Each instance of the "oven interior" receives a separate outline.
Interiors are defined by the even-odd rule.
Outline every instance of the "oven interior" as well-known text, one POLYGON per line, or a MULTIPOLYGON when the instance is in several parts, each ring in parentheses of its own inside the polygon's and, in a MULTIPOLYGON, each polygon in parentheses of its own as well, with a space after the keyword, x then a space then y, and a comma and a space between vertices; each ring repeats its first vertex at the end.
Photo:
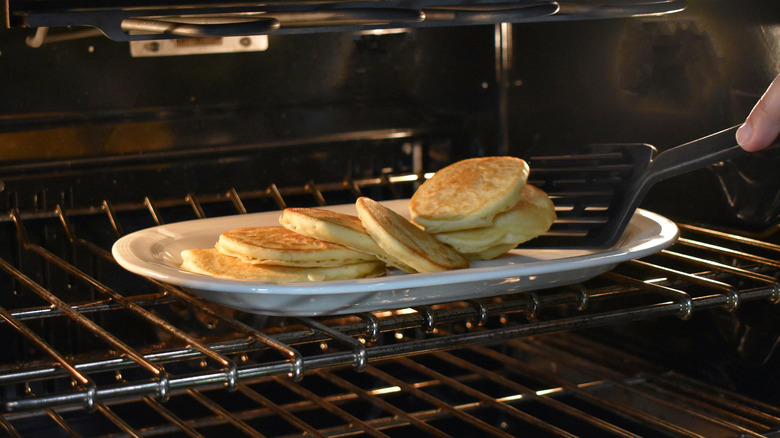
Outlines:
MULTIPOLYGON (((0 32, 0 237, 0 400, 0 435, 7 436, 484 436, 780 436, 780 377, 777 357, 780 256, 778 147, 659 183, 641 206, 675 220, 681 231, 679 242, 660 253, 625 263, 582 283, 480 299, 336 316, 286 317, 248 313, 215 305, 173 285, 127 272, 115 262, 110 249, 119 237, 153 226, 203 218, 353 202, 359 195, 381 200, 409 198, 427 174, 464 157, 507 154, 526 157, 595 144, 625 145, 648 143, 662 150, 740 123, 776 73, 780 51, 780 12, 774 2, 690 2, 682 12, 670 1, 664 14, 632 14, 616 2, 560 2, 562 14, 495 24, 356 26, 269 33, 264 50, 220 49, 222 53, 176 55, 133 54, 130 49, 158 51, 164 42, 118 42, 81 27, 51 27, 46 35, 20 25, 0 32)), ((29 22, 65 15, 38 13, 39 3, 14 1, 29 22)), ((173 51, 216 44, 212 38, 175 40, 173 51)))

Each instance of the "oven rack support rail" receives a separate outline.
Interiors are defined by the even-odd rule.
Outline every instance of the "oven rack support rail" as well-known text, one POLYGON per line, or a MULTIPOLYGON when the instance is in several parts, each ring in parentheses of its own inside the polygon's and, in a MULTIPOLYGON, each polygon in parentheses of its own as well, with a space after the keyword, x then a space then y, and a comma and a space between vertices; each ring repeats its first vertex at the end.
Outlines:
POLYGON ((260 329, 173 286, 146 279, 150 292, 126 296, 28 236, 28 222, 49 217, 72 249, 90 253, 97 263, 115 264, 109 251, 79 236, 73 224, 79 217, 101 215, 117 236, 123 235, 118 211, 145 211, 160 225, 169 206, 190 206, 195 217, 204 217, 205 203, 228 203, 239 213, 246 213, 242 200, 252 196, 273 198, 282 209, 287 193, 309 193, 318 204, 324 203, 323 191, 350 189, 357 196, 365 185, 392 186, 415 181, 415 175, 316 185, 312 181, 302 187, 280 188, 240 193, 234 189, 223 195, 188 195, 186 199, 113 206, 106 200, 100 209, 69 210, 58 207, 49 215, 33 214, 32 218, 12 209, 5 224, 12 223, 20 252, 53 270, 61 271, 75 283, 84 283, 94 290, 94 299, 67 302, 50 291, 42 280, 27 274, 11 260, 0 259, 0 271, 12 280, 18 291, 37 295, 46 305, 21 308, 0 308, 0 328, 13 331, 45 358, 0 367, 0 388, 5 388, 2 409, 9 414, 64 408, 102 409, 107 403, 139 397, 166 402, 171 396, 195 391, 221 389, 235 391, 250 382, 282 376, 296 382, 304 376, 334 367, 352 366, 358 372, 378 361, 436 351, 460 348, 546 334, 670 316, 685 319, 706 309, 738 310, 745 302, 762 302, 771 307, 780 297, 778 244, 694 225, 680 224, 683 236, 673 247, 645 260, 630 261, 587 283, 531 293, 519 293, 504 297, 342 317, 287 319, 284 331, 260 329), (59 351, 35 328, 49 320, 66 319, 108 345, 105 353, 76 355, 68 351, 59 351), (132 345, 94 321, 97 315, 125 311, 177 342, 159 345, 132 345), (230 329, 229 339, 210 338, 207 331, 192 334, 149 309, 167 305, 185 305, 213 323, 230 329), (71 381, 70 388, 45 393, 34 390, 60 380, 71 381), (201 363, 194 371, 170 373, 168 368, 183 363, 201 363), (116 374, 114 382, 95 382, 93 375, 116 374), (262 360, 246 359, 260 353, 262 360), (141 375, 125 381, 123 375, 141 375))

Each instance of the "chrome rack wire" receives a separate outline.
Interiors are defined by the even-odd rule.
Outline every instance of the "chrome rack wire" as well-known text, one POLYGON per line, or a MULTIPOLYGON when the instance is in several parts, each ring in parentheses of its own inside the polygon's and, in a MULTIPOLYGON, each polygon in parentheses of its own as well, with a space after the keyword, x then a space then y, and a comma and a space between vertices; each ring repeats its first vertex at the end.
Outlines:
MULTIPOLYGON (((0 308, 0 326, 10 355, 0 360, 0 392, 3 403, 0 429, 15 437, 26 420, 45 418, 67 431, 78 428, 68 420, 75 413, 99 417, 123 434, 156 434, 174 430, 197 437, 201 428, 230 426, 253 436, 263 428, 252 423, 257 417, 285 423, 299 433, 334 435, 357 433, 380 435, 382 430, 410 426, 431 434, 448 434, 441 421, 448 418, 499 436, 518 423, 565 436, 564 427, 525 411, 525 401, 568 413, 585 425, 625 436, 636 436, 612 422, 579 411, 577 402, 606 407, 617 416, 669 434, 681 434, 685 427, 616 401, 626 393, 638 393, 663 411, 675 409, 663 392, 667 386, 695 384, 632 358, 638 368, 622 374, 601 365, 611 352, 589 363, 585 380, 571 380, 530 366, 502 350, 512 348, 536 361, 553 353, 579 369, 590 353, 584 347, 581 356, 571 354, 574 348, 552 346, 542 334, 558 334, 552 339, 579 345, 586 341, 563 332, 668 317, 686 320, 705 310, 735 311, 748 302, 777 303, 780 297, 778 244, 680 223, 682 237, 676 245, 658 254, 621 264, 612 271, 581 284, 493 298, 390 311, 322 318, 277 318, 247 315, 207 303, 174 286, 134 276, 117 267, 106 245, 83 236, 99 223, 117 238, 129 227, 122 214, 144 212, 161 225, 170 209, 184 206, 196 218, 205 217, 210 204, 227 204, 237 213, 245 213, 247 199, 270 198, 281 209, 290 194, 311 196, 312 204, 324 205, 324 192, 347 190, 357 197, 369 186, 383 186, 394 194, 398 185, 418 182, 418 175, 383 176, 378 178, 268 189, 197 195, 114 205, 106 199, 100 207, 26 213, 13 210, 8 213, 6 233, 15 237, 16 250, 0 261, 0 279, 10 286, 0 308), (166 420, 154 426, 133 426, 119 413, 142 406, 166 420), (501 365, 502 373, 490 372, 455 357, 477 354, 501 365), (343 406, 365 399, 386 414, 360 417, 343 406), (499 396, 472 389, 471 381, 484 378, 507 389, 499 396), (464 370, 459 378, 419 364, 427 360, 445 362, 464 370), (509 382, 503 372, 528 373, 527 379, 547 382, 541 387, 528 387, 509 382), (420 406, 411 410, 399 408, 388 399, 399 393, 417 399, 420 406), (456 392, 472 401, 446 401, 427 390, 430 386, 456 392), (207 413, 195 418, 172 411, 177 403, 194 404, 207 413), (241 396, 256 405, 231 411, 221 399, 241 396), (390 362, 420 377, 412 382, 387 370, 390 362), (335 392, 315 393, 308 381, 329 381, 335 392), (334 423, 320 424, 312 418, 311 412, 328 412, 334 423), (378 387, 361 387, 357 382, 366 379, 384 382, 378 387), (288 400, 270 400, 278 389, 290 393, 288 400), (495 411, 487 421, 481 412, 489 406, 495 411)), ((694 425, 736 430, 751 437, 778 428, 778 411, 751 400, 759 419, 748 422, 723 420, 719 414, 690 412, 694 425)), ((697 397, 696 406, 715 402, 697 397)), ((608 347, 594 348, 592 355, 608 347)))
MULTIPOLYGON (((579 335, 560 333, 551 336, 511 340, 497 348, 479 345, 372 363, 360 374, 348 369, 319 369, 307 375, 308 387, 293 383, 285 377, 273 376, 238 385, 235 391, 189 389, 164 403, 150 397, 99 405, 90 416, 101 420, 108 431, 100 436, 154 436, 175 433, 204 437, 219 431, 232 434, 290 436, 305 434, 316 436, 382 435, 386 432, 410 430, 432 436, 496 435, 502 436, 668 436, 773 436, 780 426, 780 408, 746 398, 738 394, 698 382, 674 372, 662 373, 652 364, 579 335)), ((78 424, 73 425, 73 407, 7 415, 0 423, 14 433, 13 425, 27 417, 77 434, 78 424)))

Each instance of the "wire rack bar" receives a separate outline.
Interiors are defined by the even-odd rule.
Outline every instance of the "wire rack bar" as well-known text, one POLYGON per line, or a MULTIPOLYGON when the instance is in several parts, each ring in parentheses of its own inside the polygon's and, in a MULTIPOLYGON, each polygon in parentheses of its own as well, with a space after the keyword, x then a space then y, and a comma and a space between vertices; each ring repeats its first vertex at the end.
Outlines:
POLYGON ((726 415, 744 421, 748 420, 755 424, 761 424, 764 430, 777 429, 780 425, 780 409, 776 406, 761 402, 721 388, 715 390, 711 387, 675 372, 648 376, 648 381, 666 386, 670 386, 681 393, 691 394, 698 400, 702 400, 719 407, 718 412, 722 415, 726 415))
MULTIPOLYGON (((521 371, 525 374, 535 376, 562 388, 568 391, 587 402, 597 406, 604 406, 613 412, 652 428, 679 436, 694 437, 698 435, 659 416, 647 410, 641 410, 615 400, 605 397, 586 389, 579 385, 558 376, 550 372, 534 368, 518 360, 506 356, 494 354, 486 349, 478 347, 479 351, 499 359, 521 371)), ((602 374, 595 373, 598 377, 596 378, 602 386, 619 387, 624 390, 632 391, 632 385, 623 384, 612 370, 601 367, 602 374)), ((538 354, 544 354, 545 350, 539 350, 537 345, 531 345, 521 342, 509 341, 513 346, 525 350, 529 350, 538 354)), ((574 358, 573 362, 567 362, 578 366, 594 365, 579 358, 574 358)))
POLYGON ((353 393, 367 402, 382 409, 389 414, 402 419, 409 424, 430 436, 445 437, 449 435, 431 426, 426 422, 421 420, 416 416, 405 411, 364 389, 330 372, 323 370, 317 370, 316 373, 328 381, 333 383, 339 386, 349 393, 353 393))
MULTIPOLYGON (((749 237, 732 232, 721 231, 706 227, 682 223, 678 223, 678 227, 688 232, 708 236, 712 236, 732 242, 743 244, 747 244, 753 247, 771 250, 776 253, 780 253, 780 245, 775 244, 770 242, 749 237)), ((777 231, 776 227, 773 231, 777 231)))
POLYGON ((408 393, 456 418, 476 427, 484 432, 493 436, 508 437, 512 436, 492 426, 462 410, 456 408, 448 403, 441 400, 425 392, 413 385, 411 385, 385 372, 374 367, 367 367, 366 372, 394 386, 401 388, 404 392, 408 393))
MULTIPOLYGON (((245 201, 268 199, 273 200, 277 208, 282 209, 286 207, 285 197, 289 196, 304 195, 312 196, 312 200, 316 202, 323 193, 336 192, 350 192, 356 197, 361 195, 362 188, 373 187, 385 187, 398 194, 395 188, 397 184, 414 184, 425 179, 425 175, 407 174, 385 175, 379 177, 355 178, 348 176, 341 181, 315 183, 311 181, 304 185, 279 187, 275 184, 271 184, 264 190, 240 190, 233 188, 223 193, 210 193, 188 194, 188 196, 159 199, 144 198, 142 202, 125 202, 115 203, 105 200, 100 205, 83 207, 64 207, 63 211, 71 217, 88 216, 105 213, 112 217, 117 217, 117 213, 147 210, 156 218, 161 219, 159 212, 163 209, 185 206, 192 206, 191 195, 196 197, 199 206, 229 202, 235 205, 238 210, 246 210, 243 206, 245 201)), ((38 209, 21 211, 18 214, 21 219, 40 219, 57 217, 57 210, 38 209)), ((0 223, 8 221, 11 217, 5 216, 0 216, 0 223)))
POLYGON ((218 416, 225 419, 243 433, 251 437, 262 438, 264 435, 260 433, 249 425, 244 421, 234 415, 228 410, 224 408, 198 391, 190 388, 186 393, 201 404, 211 410, 218 416))
POLYGON ((503 387, 510 388, 523 397, 536 401, 552 408, 571 418, 574 418, 591 424, 605 432, 615 436, 620 436, 630 438, 637 438, 639 436, 606 421, 575 408, 552 397, 537 394, 534 390, 509 379, 501 375, 481 367, 447 352, 438 351, 432 354, 448 362, 478 375, 485 379, 495 382, 503 387))
POLYGON ((368 435, 376 437, 386 437, 388 436, 360 419, 342 409, 324 398, 309 390, 293 383, 285 379, 274 379, 283 386, 303 397, 307 400, 312 402, 325 411, 344 420, 346 424, 358 428, 368 435))
MULTIPOLYGON (((766 424, 741 418, 737 421, 738 417, 727 411, 718 408, 697 392, 678 387, 671 391, 660 388, 655 382, 664 381, 664 374, 646 373, 640 374, 641 380, 638 384, 626 384, 626 374, 615 371, 614 367, 604 366, 618 358, 622 358, 621 354, 613 349, 599 347, 594 343, 584 338, 577 347, 553 338, 552 342, 536 344, 532 347, 523 342, 524 348, 529 348, 540 354, 540 352, 555 359, 577 364, 578 369, 600 376, 609 376, 613 385, 635 395, 637 399, 667 407, 671 411, 684 413, 692 418, 742 436, 759 437, 771 427, 766 424), (586 346, 595 348, 590 353, 586 346), (686 396, 686 392, 695 395, 691 397, 686 396), (590 357, 584 361, 582 357, 590 357)), ((643 368, 651 369, 655 366, 637 359, 636 363, 643 368)), ((708 387, 709 392, 714 388, 708 387)))
POLYGON ((480 403, 493 407, 518 419, 549 433, 564 437, 574 437, 577 435, 573 435, 560 428, 546 422, 534 416, 524 412, 506 403, 504 403, 484 393, 474 389, 469 386, 432 369, 426 367, 406 357, 401 357, 397 361, 400 365, 405 366, 430 377, 440 382, 445 385, 452 387, 456 390, 475 399, 480 403))
POLYGON ((307 423, 303 421, 285 409, 244 384, 240 384, 238 390, 243 394, 258 404, 271 410, 275 416, 277 415, 289 423, 295 426, 305 433, 315 437, 324 437, 324 435, 307 423))
POLYGON ((175 427, 177 431, 193 438, 201 437, 204 436, 187 424, 184 420, 167 408, 157 400, 149 397, 143 397, 142 399, 145 404, 153 409, 159 415, 169 421, 171 425, 175 427))
MULTIPOLYGON (((424 406, 408 411, 395 406, 382 415, 360 422, 374 433, 414 424, 432 435, 447 436, 446 432, 435 427, 433 423, 474 418, 485 406, 497 403, 508 404, 522 413, 540 399, 557 409, 550 426, 557 422, 572 428, 571 419, 587 420, 590 414, 582 413, 568 398, 572 395, 596 406, 613 408, 613 397, 623 391, 634 394, 635 399, 651 408, 657 405, 680 412, 698 421, 684 427, 671 424, 655 414, 630 407, 617 411, 637 425, 650 426, 669 436, 706 436, 701 430, 737 431, 743 436, 771 436, 778 428, 777 409, 728 392, 678 375, 661 372, 658 367, 620 351, 614 350, 581 336, 558 334, 527 340, 516 340, 503 344, 512 347, 508 352, 502 347, 475 346, 451 352, 433 352, 423 356, 378 364, 383 370, 370 365, 368 371, 380 379, 367 386, 350 382, 341 376, 352 368, 333 371, 318 370, 315 374, 342 388, 343 392, 304 390, 288 380, 277 376, 263 380, 275 382, 301 396, 301 400, 275 406, 251 386, 239 385, 238 392, 252 394, 257 405, 223 413, 212 398, 217 392, 187 391, 171 399, 187 397, 207 408, 214 408, 212 416, 201 416, 176 423, 165 421, 156 426, 140 429, 127 425, 130 430, 147 436, 186 429, 189 436, 200 436, 198 429, 220 425, 251 428, 243 431, 254 436, 263 431, 249 424, 249 420, 284 414, 288 423, 300 426, 298 414, 310 415, 326 406, 347 422, 350 416, 344 414, 348 404, 358 399, 381 402, 380 408, 391 406, 385 397, 405 395, 433 402, 438 409, 431 410, 424 406), (475 389, 485 380, 496 383, 513 395, 475 402, 464 401, 462 396, 475 396, 475 389), (426 356, 435 357, 465 369, 465 374, 442 375, 434 368, 423 364, 426 356), (475 352, 504 364, 502 368, 480 369, 459 356, 466 352, 475 352), (517 375, 534 378, 547 386, 535 391, 517 387, 517 375), (728 411, 733 403, 751 406, 759 413, 743 410, 728 411), (407 368, 428 377, 423 380, 404 377, 407 368), (453 391, 461 402, 455 403, 446 396, 447 391, 453 391), (539 366, 540 363, 555 363, 556 367, 539 366), (672 388, 666 396, 661 389, 672 388), (565 370, 577 370, 572 376, 565 370), (532 359, 520 359, 530 354, 532 359), (517 358, 515 352, 523 352, 517 358)), ((350 423, 316 431, 315 436, 356 432, 363 429, 350 423)), ((588 422, 594 425, 604 422, 602 430, 616 436, 638 436, 632 432, 604 420, 588 422)), ((97 415, 112 415, 114 408, 98 409, 97 415)), ((502 431, 493 427, 482 431, 500 435, 502 431)), ((513 426, 520 427, 523 422, 512 421, 513 426)), ((71 428, 66 420, 60 427, 71 428)), ((116 407, 132 401, 117 402, 116 407)), ((150 403, 159 404, 158 400, 148 399, 150 403)))

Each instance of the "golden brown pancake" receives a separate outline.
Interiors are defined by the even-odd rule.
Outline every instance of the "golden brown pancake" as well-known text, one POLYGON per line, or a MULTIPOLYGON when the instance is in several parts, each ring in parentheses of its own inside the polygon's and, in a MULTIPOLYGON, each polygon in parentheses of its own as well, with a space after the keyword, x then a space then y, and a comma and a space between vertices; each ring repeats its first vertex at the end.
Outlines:
POLYGON ((369 261, 335 267, 302 267, 263 265, 246 263, 237 258, 225 255, 214 249, 192 249, 181 252, 183 262, 181 269, 218 278, 267 282, 279 284, 294 282, 305 282, 355 279, 360 278, 377 277, 385 274, 384 264, 378 261, 371 262, 369 261))
POLYGON ((469 253, 463 253, 463 256, 470 260, 491 260, 500 256, 515 248, 516 245, 512 244, 501 244, 485 249, 479 252, 469 253))
POLYGON ((384 251, 421 273, 438 272, 453 269, 467 268, 469 264, 467 260, 452 248, 440 242, 403 217, 369 198, 362 197, 357 200, 356 205, 358 216, 367 232, 384 251))
POLYGON ((369 254, 351 249, 341 245, 323 241, 299 234, 280 226, 254 227, 236 229, 221 234, 217 244, 217 250, 227 255, 241 258, 245 261, 257 264, 266 264, 286 266, 337 266, 355 263, 361 261, 376 261, 376 257, 369 254))
POLYGON ((436 233, 489 226, 497 214, 508 210, 519 202, 529 174, 529 168, 526 162, 520 158, 504 156, 467 159, 452 164, 440 170, 418 188, 410 202, 410 212, 412 220, 431 233, 436 233))
POLYGON ((286 208, 280 218, 280 223, 286 228, 297 233, 320 240, 345 246, 352 249, 370 254, 390 265, 408 273, 415 273, 415 270, 392 257, 379 247, 366 231, 359 218, 355 216, 331 211, 326 209, 306 208, 286 208))
POLYGON ((462 253, 481 253, 493 247, 500 245, 510 245, 512 248, 520 243, 527 241, 547 231, 555 220, 556 216, 553 203, 543 191, 531 185, 526 185, 523 190, 523 198, 511 209, 495 216, 491 226, 441 233, 434 235, 437 239, 451 246, 462 253))

